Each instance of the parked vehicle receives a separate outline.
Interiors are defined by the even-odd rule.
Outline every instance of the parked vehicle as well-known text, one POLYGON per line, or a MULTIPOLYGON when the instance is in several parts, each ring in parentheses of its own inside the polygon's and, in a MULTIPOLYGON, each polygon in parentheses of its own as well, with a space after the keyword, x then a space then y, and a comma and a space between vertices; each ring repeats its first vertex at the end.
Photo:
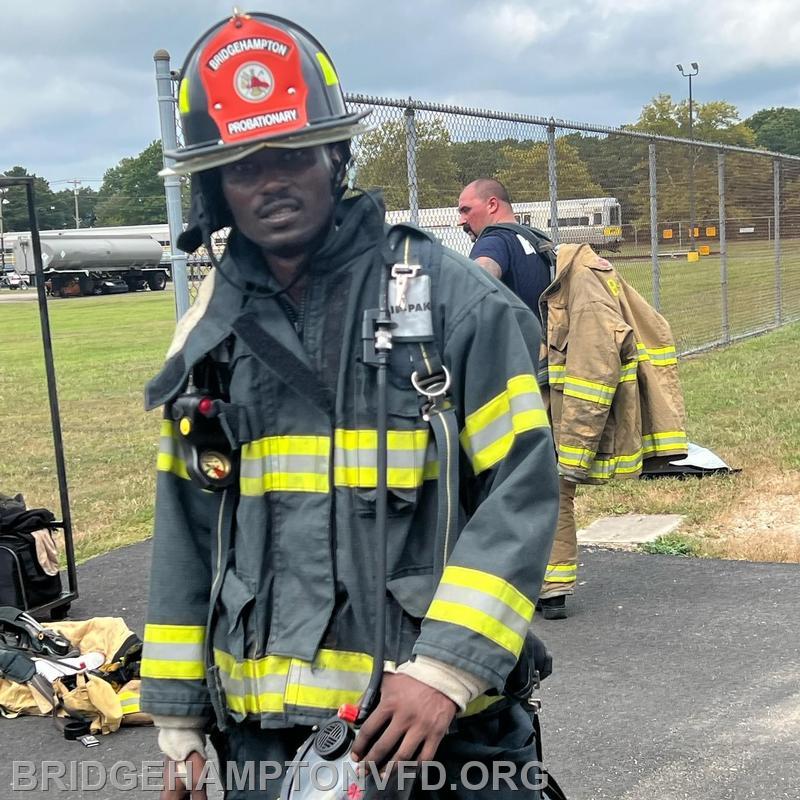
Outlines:
POLYGON ((30 283, 27 275, 23 276, 12 270, 4 273, 0 278, 0 288, 7 288, 13 290, 21 289, 22 290, 30 288, 30 283))
MULTIPOLYGON (((77 231, 73 232, 44 232, 40 234, 44 274, 51 294, 61 297, 143 290, 160 291, 165 288, 169 277, 168 267, 163 263, 163 246, 151 236, 140 234, 120 234, 104 236, 91 235, 77 231)), ((20 274, 31 275, 35 272, 30 234, 19 234, 14 245, 14 261, 16 269, 20 274)))

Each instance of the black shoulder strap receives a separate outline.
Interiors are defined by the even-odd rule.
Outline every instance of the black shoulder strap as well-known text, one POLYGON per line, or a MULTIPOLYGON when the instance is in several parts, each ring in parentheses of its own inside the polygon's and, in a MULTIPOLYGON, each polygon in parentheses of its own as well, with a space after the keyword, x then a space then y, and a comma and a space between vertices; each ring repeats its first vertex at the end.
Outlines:
POLYGON ((520 225, 516 223, 505 222, 492 224, 483 229, 481 236, 492 230, 508 230, 522 237, 532 245, 536 253, 543 259, 550 269, 550 279, 554 281, 556 260, 554 242, 548 235, 539 229, 520 225))
POLYGON ((261 327, 255 313, 247 313, 236 319, 232 326, 233 330, 249 348, 257 360, 300 396, 308 399, 324 412, 330 414, 333 405, 329 390, 321 384, 317 377, 300 359, 273 336, 261 327))
MULTIPOLYGON (((434 332, 428 339, 408 342, 414 369, 411 378, 411 384, 418 394, 421 416, 430 426, 436 446, 439 469, 437 499, 437 524, 434 538, 435 544, 433 574, 435 581, 441 576, 455 542, 458 521, 459 473, 459 444, 456 411, 450 392, 451 384, 450 374, 443 362, 434 332)), ((441 242, 433 235, 412 225, 400 224, 391 227, 387 233, 388 258, 387 263, 390 270, 396 263, 417 264, 425 268, 431 276, 431 303, 433 307, 432 295, 438 285, 443 249, 441 242), (413 248, 404 244, 416 237, 413 248)))

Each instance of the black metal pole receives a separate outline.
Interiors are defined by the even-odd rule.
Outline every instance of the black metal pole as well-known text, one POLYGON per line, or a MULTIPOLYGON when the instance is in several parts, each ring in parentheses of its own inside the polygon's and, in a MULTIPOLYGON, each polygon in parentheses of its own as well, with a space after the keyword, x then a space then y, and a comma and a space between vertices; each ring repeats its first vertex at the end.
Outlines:
POLYGON ((68 488, 54 364, 42 258, 41 243, 35 209, 35 194, 32 178, 25 181, 29 219, 31 228, 30 233, 33 252, 37 291, 50 411, 61 511, 61 525, 64 535, 69 589, 77 599, 77 579, 68 488))

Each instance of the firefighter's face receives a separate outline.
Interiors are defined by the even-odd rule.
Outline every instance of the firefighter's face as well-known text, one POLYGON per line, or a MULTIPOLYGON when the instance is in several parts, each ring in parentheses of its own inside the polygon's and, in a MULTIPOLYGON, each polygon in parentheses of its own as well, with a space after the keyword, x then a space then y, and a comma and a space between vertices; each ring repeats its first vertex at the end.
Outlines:
POLYGON ((337 154, 324 146, 296 149, 263 149, 248 157, 221 168, 223 192, 239 231, 256 244, 267 254, 288 255, 301 254, 328 229, 333 213, 332 172, 337 154))
POLYGON ((491 203, 495 198, 484 199, 480 197, 472 186, 468 186, 462 192, 458 199, 459 224, 474 242, 485 227, 491 223, 492 219, 491 203))

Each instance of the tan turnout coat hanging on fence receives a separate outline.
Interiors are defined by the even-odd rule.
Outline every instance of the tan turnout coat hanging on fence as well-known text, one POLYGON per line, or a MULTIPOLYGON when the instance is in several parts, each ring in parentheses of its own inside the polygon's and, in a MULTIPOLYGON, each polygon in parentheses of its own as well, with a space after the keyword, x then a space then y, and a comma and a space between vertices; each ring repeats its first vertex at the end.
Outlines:
POLYGON ((633 477, 639 475, 645 458, 679 455, 687 453, 684 404, 677 373, 677 354, 669 323, 624 281, 611 264, 588 245, 563 245, 558 248, 556 278, 541 297, 542 317, 548 319, 541 363, 546 359, 550 409, 560 474, 576 483, 602 483, 613 477, 633 477))

